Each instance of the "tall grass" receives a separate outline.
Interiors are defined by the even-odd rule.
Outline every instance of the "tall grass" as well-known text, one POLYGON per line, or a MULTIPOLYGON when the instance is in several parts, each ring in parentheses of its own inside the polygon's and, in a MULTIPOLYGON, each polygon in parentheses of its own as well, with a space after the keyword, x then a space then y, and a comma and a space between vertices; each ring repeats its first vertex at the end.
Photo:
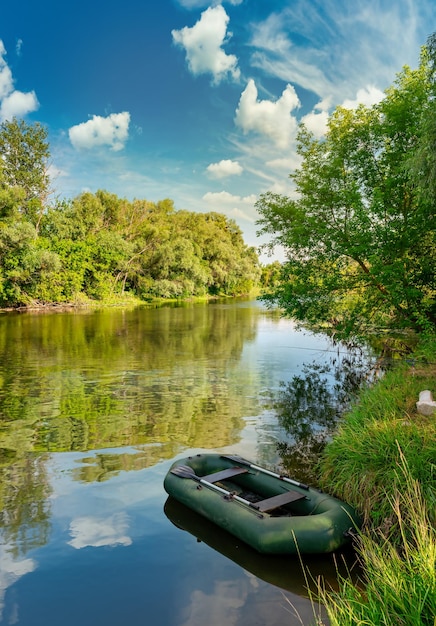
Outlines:
MULTIPOLYGON (((436 415, 426 417, 417 413, 416 404, 421 390, 430 389, 436 396, 436 335, 422 342, 418 352, 405 363, 397 366, 372 387, 362 392, 358 402, 344 418, 332 441, 327 446, 319 465, 320 483, 328 490, 356 507, 364 518, 364 527, 357 539, 357 550, 365 580, 358 587, 349 579, 341 579, 339 592, 320 588, 319 598, 326 608, 331 626, 436 626, 436 415)), ((325 623, 318 619, 317 625, 325 623)))
POLYGON ((391 498, 386 497, 402 490, 403 476, 397 472, 402 463, 400 450, 407 460, 410 476, 420 482, 422 494, 429 510, 436 517, 436 416, 428 417, 416 414, 416 403, 422 389, 434 389, 436 378, 436 370, 433 366, 420 370, 412 365, 399 367, 388 373, 376 385, 362 393, 358 402, 344 419, 338 430, 325 450, 319 466, 320 482, 323 487, 356 507, 362 514, 367 525, 382 526, 396 525, 396 518, 391 505, 391 498))
MULTIPOLYGON (((395 518, 399 534, 393 541, 380 530, 360 535, 357 547, 365 573, 366 583, 363 589, 357 587, 347 579, 342 579, 340 592, 332 592, 325 589, 320 590, 320 598, 325 606, 331 626, 436 626, 436 530, 431 521, 428 509, 418 481, 412 478, 405 457, 401 454, 401 462, 398 468, 398 480, 402 485, 402 490, 395 490, 394 495, 385 494, 395 518)), ((318 620, 319 625, 325 623, 318 620)))

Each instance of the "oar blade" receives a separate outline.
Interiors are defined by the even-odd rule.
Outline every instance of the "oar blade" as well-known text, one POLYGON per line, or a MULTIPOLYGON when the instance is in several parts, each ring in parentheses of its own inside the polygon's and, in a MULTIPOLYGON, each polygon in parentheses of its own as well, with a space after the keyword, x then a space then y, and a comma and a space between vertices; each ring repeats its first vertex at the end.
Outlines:
POLYGON ((173 474, 183 478, 198 478, 193 469, 190 467, 186 465, 177 465, 169 471, 173 474))

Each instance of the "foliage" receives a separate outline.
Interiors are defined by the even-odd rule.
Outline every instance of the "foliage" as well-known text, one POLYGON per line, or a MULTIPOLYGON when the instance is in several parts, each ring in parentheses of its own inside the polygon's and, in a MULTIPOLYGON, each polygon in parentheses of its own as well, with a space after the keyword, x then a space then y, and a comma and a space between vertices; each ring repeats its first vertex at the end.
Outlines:
POLYGON ((182 298, 212 294, 233 295, 247 293, 258 284, 261 272, 256 251, 245 245, 240 230, 234 221, 218 213, 195 213, 187 211, 176 211, 172 201, 167 199, 155 203, 144 200, 128 201, 106 191, 86 192, 70 200, 48 203, 49 183, 47 168, 49 153, 46 130, 38 124, 31 125, 15 120, 0 125, 0 273, 0 306, 9 307, 52 302, 77 302, 84 299, 108 301, 125 294, 143 298, 182 298))
POLYGON ((82 291, 92 298, 101 299, 117 293, 131 292, 145 299, 149 297, 176 298, 209 294, 231 294, 249 292, 256 284, 261 273, 256 253, 245 245, 240 230, 233 221, 220 214, 204 214, 175 210, 171 200, 154 203, 136 200, 131 202, 100 190, 96 194, 86 193, 77 197, 70 203, 63 203, 49 210, 43 224, 43 230, 52 250, 61 257, 65 275, 64 284, 70 286, 64 297, 71 298, 75 292, 82 291))
POLYGON ((281 305, 291 317, 315 325, 333 328, 340 337, 348 337, 376 328, 384 327, 425 329, 436 323, 436 308, 434 297, 436 290, 436 248, 434 222, 434 195, 424 194, 417 182, 424 153, 426 170, 430 179, 434 170, 435 152, 428 149, 429 142, 434 142, 428 126, 435 123, 428 111, 434 109, 434 85, 428 51, 424 48, 419 69, 413 70, 405 67, 381 103, 371 107, 359 106, 355 111, 339 107, 330 117, 326 137, 318 140, 302 125, 298 138, 298 151, 303 163, 291 176, 296 188, 296 199, 269 192, 260 197, 257 207, 261 215, 261 232, 274 235, 273 245, 278 243, 287 250, 287 261, 282 268, 281 280, 265 300, 281 305), (421 154, 421 165, 416 164, 421 154))
POLYGON ((426 338, 426 359, 421 356, 423 352, 420 347, 406 362, 398 364, 375 385, 361 393, 359 401, 345 417, 333 439, 326 447, 320 465, 320 473, 323 487, 332 490, 341 498, 358 508, 368 524, 395 532, 395 517, 390 504, 395 490, 401 491, 401 476, 397 473, 405 454, 411 479, 419 481, 430 513, 436 511, 436 482, 435 478, 436 440, 436 420, 417 413, 416 406, 420 391, 434 387, 435 366, 428 363, 428 356, 432 354, 430 363, 435 363, 436 341, 426 338))
POLYGON ((1 179, 0 186, 9 190, 21 190, 21 200, 19 210, 37 229, 47 200, 49 192, 49 181, 48 170, 49 148, 47 140, 47 130, 38 123, 29 126, 24 120, 19 121, 15 118, 11 121, 5 121, 0 124, 0 131, 1 179))
POLYGON ((417 414, 416 403, 420 390, 433 388, 435 378, 436 340, 435 335, 423 335, 413 354, 404 362, 398 362, 377 384, 360 395, 359 401, 345 417, 335 437, 325 448, 320 465, 323 486, 354 505, 363 514, 366 524, 356 539, 356 549, 365 578, 359 587, 344 577, 339 592, 321 589, 320 598, 326 608, 330 624, 339 626, 360 624, 393 626, 399 624, 410 626, 433 626, 436 613, 436 465, 436 423, 434 418, 417 414))
POLYGON ((343 578, 339 592, 321 591, 321 599, 326 607, 330 625, 335 626, 353 626, 357 624, 396 626, 434 626, 436 611, 436 530, 429 514, 429 510, 422 493, 419 481, 412 478, 405 458, 401 455, 397 482, 403 485, 402 489, 386 496, 396 521, 401 541, 399 547, 380 533, 361 535, 358 540, 357 548, 366 576, 366 583, 363 588, 356 587, 349 579, 343 578))

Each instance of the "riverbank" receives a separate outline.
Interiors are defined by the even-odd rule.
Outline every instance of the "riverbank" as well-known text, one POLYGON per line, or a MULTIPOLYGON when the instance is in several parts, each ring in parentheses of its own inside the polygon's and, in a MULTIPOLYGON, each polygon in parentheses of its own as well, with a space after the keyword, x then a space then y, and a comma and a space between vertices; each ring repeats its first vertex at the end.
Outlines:
POLYGON ((362 623, 372 626, 425 625, 433 626, 436 612, 436 414, 427 417, 417 412, 416 404, 420 392, 427 389, 435 393, 436 369, 436 337, 421 343, 413 355, 390 371, 375 385, 361 394, 358 402, 345 418, 332 442, 327 446, 320 465, 323 486, 358 509, 365 520, 363 533, 356 539, 357 549, 366 578, 363 589, 358 589, 344 580, 339 594, 321 590, 321 598, 327 609, 331 625, 341 626, 362 623))
POLYGON ((89 298, 80 293, 75 300, 66 302, 44 302, 34 301, 26 305, 14 307, 6 307, 0 308, 0 312, 38 313, 43 312, 59 312, 90 309, 119 308, 132 308, 141 306, 157 307, 171 305, 183 306, 189 303, 203 303, 212 302, 218 300, 232 300, 236 298, 249 298, 256 299, 260 293, 260 289, 254 289, 250 293, 244 294, 230 295, 222 294, 214 295, 194 296, 186 298, 170 298, 152 297, 145 299, 141 299, 134 295, 128 293, 118 296, 114 296, 100 300, 96 300, 89 298))

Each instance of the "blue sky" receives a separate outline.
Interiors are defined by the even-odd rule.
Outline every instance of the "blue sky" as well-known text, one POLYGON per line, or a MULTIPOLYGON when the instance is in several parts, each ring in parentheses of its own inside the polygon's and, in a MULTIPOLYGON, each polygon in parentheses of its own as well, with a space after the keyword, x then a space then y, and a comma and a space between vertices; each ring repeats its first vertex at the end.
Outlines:
POLYGON ((268 190, 290 194, 289 172, 296 166, 295 139, 298 122, 302 120, 321 137, 327 116, 338 104, 353 107, 358 101, 370 104, 378 101, 404 64, 417 67, 420 48, 436 27, 434 0, 228 0, 214 2, 202 0, 78 0, 60 5, 56 0, 17 0, 5 2, 0 11, 0 122, 15 116, 43 123, 49 129, 53 194, 70 198, 85 190, 105 189, 127 199, 144 198, 153 201, 172 197, 177 209, 220 212, 236 220, 248 245, 259 245, 254 204, 259 194, 268 190))

